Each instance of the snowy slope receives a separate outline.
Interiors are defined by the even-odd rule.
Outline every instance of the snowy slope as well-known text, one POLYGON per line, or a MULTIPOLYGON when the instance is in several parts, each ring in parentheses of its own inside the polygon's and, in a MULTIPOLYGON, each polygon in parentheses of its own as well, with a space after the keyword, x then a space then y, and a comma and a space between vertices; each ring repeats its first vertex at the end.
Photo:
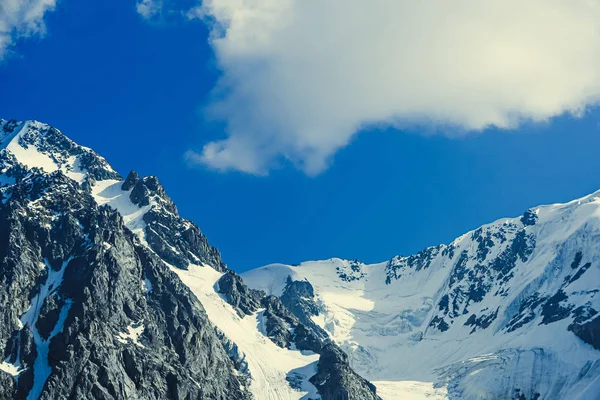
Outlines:
POLYGON ((123 218, 125 225, 137 235, 143 241, 145 237, 144 230, 146 226, 143 217, 152 207, 152 203, 141 207, 133 203, 130 199, 131 190, 122 190, 123 180, 118 180, 110 179, 96 182, 92 187, 92 194, 94 198, 99 205, 107 205, 119 212, 123 218))
POLYGON ((243 278, 249 286, 279 296, 283 293, 288 275, 293 280, 306 280, 312 284, 320 313, 312 317, 350 356, 354 369, 379 387, 378 393, 385 399, 424 398, 515 398, 522 395, 529 399, 539 394, 543 398, 588 399, 600 398, 600 353, 581 332, 599 332, 597 326, 600 298, 597 294, 600 286, 600 191, 570 203, 538 207, 517 218, 500 220, 463 235, 449 245, 429 248, 412 257, 397 257, 387 262, 370 265, 338 259, 303 263, 297 266, 274 264, 244 273, 243 278))
POLYGON ((315 354, 303 354, 297 350, 290 350, 279 347, 264 335, 260 327, 262 316, 262 310, 253 315, 240 318, 232 306, 225 301, 213 288, 223 274, 207 266, 190 265, 188 271, 172 267, 172 269, 194 293, 206 309, 210 319, 228 338, 234 342, 245 357, 252 380, 250 388, 255 395, 257 399, 274 400, 309 398, 317 398, 318 394, 315 387, 307 380, 316 373, 316 366, 319 356, 315 354), (305 378, 302 384, 302 391, 298 391, 291 388, 288 383, 287 378, 291 371, 302 373, 305 378))

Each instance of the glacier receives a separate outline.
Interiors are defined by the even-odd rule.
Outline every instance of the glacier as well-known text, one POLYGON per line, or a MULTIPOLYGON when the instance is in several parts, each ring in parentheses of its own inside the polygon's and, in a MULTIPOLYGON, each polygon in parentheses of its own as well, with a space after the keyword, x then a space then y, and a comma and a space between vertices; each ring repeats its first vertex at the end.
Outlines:
POLYGON ((568 203, 534 207, 518 218, 504 218, 462 235, 450 244, 431 247, 409 257, 397 256, 385 262, 367 265, 357 261, 337 259, 305 262, 298 265, 272 264, 241 274, 250 287, 281 297, 289 280, 309 282, 314 288, 318 312, 310 318, 347 352, 355 370, 381 388, 378 392, 384 399, 422 398, 507 399, 521 398, 584 399, 600 398, 600 370, 598 332, 600 301, 600 191, 568 203))

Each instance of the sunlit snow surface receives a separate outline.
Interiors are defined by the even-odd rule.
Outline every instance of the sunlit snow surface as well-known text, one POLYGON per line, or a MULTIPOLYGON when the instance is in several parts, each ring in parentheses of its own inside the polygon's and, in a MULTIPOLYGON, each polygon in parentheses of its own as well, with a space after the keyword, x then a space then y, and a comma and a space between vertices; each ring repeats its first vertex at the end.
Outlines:
POLYGON ((144 230, 146 225, 143 219, 145 213, 151 209, 152 204, 141 207, 132 203, 129 197, 131 192, 122 190, 123 181, 115 180, 103 180, 95 183, 92 189, 92 194, 98 205, 108 205, 119 212, 123 218, 124 224, 141 239, 143 240, 145 236, 144 230))
POLYGON ((3 361, 0 365, 0 370, 1 370, 15 377, 17 377, 22 370, 18 365, 12 364, 7 361, 3 361))
POLYGON ((319 356, 315 354, 305 354, 296 350, 283 349, 274 344, 268 337, 264 336, 259 327, 260 311, 253 315, 240 318, 233 308, 215 290, 215 286, 222 274, 208 266, 190 265, 188 271, 175 268, 171 268, 192 291, 204 307, 211 322, 236 344, 245 356, 252 379, 250 389, 257 399, 266 400, 318 398, 316 388, 307 380, 316 373, 316 366, 319 356), (303 373, 306 377, 302 385, 302 391, 297 391, 291 388, 286 378, 291 371, 303 373))
POLYGON ((384 400, 391 399, 414 400, 438 400, 447 399, 447 390, 444 388, 434 388, 433 384, 428 382, 408 381, 387 382, 385 381, 376 381, 372 382, 376 387, 378 395, 384 400))
POLYGON ((271 265, 242 274, 243 279, 250 287, 263 290, 270 294, 281 295, 288 276, 295 280, 308 280, 313 285, 322 313, 313 320, 328 332, 333 339, 350 355, 352 366, 363 376, 377 386, 377 394, 385 400, 392 399, 445 399, 447 394, 444 388, 433 388, 434 373, 418 374, 408 373, 414 366, 413 362, 433 355, 416 353, 416 359, 407 362, 406 350, 401 355, 396 347, 405 339, 395 336, 408 328, 402 329, 399 325, 403 319, 400 315, 407 310, 423 321, 431 307, 432 301, 418 296, 414 299, 407 293, 403 295, 395 295, 386 290, 385 283, 384 263, 369 266, 370 270, 368 279, 364 281, 345 282, 340 280, 336 272, 336 267, 348 267, 349 261, 334 259, 326 261, 307 262, 297 266, 278 264, 271 265), (404 306, 400 306, 399 302, 404 296, 404 306), (382 281, 383 285, 375 284, 382 281), (423 307, 425 311, 419 312, 423 307))
MULTIPOLYGON (((438 304, 442 295, 447 292, 450 276, 457 259, 450 260, 440 252, 428 268, 418 270, 406 268, 401 277, 386 284, 386 263, 363 265, 352 270, 352 262, 338 259, 303 263, 297 266, 273 264, 241 274, 247 286, 280 296, 288 276, 295 280, 307 280, 313 285, 321 313, 313 318, 350 356, 351 364, 357 372, 378 386, 378 394, 385 399, 447 398, 449 385, 469 398, 489 398, 498 387, 510 389, 528 384, 527 380, 537 380, 536 386, 559 398, 584 399, 600 397, 600 378, 599 353, 566 329, 573 319, 568 318, 542 326, 539 317, 519 329, 508 333, 504 328, 526 296, 532 293, 551 294, 556 292, 571 271, 572 254, 580 250, 593 262, 583 277, 564 289, 573 303, 589 301, 595 309, 600 309, 600 296, 595 296, 600 282, 600 259, 597 246, 600 241, 600 194, 596 193, 570 203, 538 207, 535 211, 540 220, 533 226, 526 226, 527 232, 535 233, 537 244, 527 262, 518 261, 507 291, 504 295, 487 294, 481 302, 470 304, 470 314, 498 308, 498 316, 488 328, 471 333, 472 327, 463 325, 470 315, 459 315, 447 331, 442 332, 428 325, 438 310, 438 304), (570 392, 565 393, 562 387, 571 387, 570 392)), ((460 237, 454 242, 455 254, 477 250, 470 233, 460 237)), ((521 224, 517 218, 500 220, 485 226, 492 231, 507 224, 521 224)), ((494 248, 488 257, 494 258, 499 250, 494 248)))
POLYGON ((2 146, 11 152, 21 163, 30 168, 36 167, 40 168, 49 173, 54 172, 60 168, 50 156, 39 151, 36 147, 32 146, 23 147, 19 142, 20 137, 30 128, 35 129, 43 125, 34 121, 27 121, 18 127, 11 133, 2 137, 2 146))
MULTIPOLYGON (((307 380, 316 373, 316 366, 319 356, 315 354, 303 354, 299 351, 283 349, 277 346, 259 330, 259 313, 241 319, 235 311, 215 290, 216 283, 223 274, 208 266, 190 265, 188 271, 170 267, 193 292, 206 310, 211 322, 224 333, 227 338, 237 345, 245 357, 251 377, 250 389, 256 398, 265 400, 319 398, 315 387, 307 380), (298 391, 292 388, 286 378, 291 373, 300 374, 306 376, 302 383, 302 389, 298 391)), ((129 199, 130 191, 121 190, 122 181, 107 180, 97 182, 92 189, 92 194, 100 206, 106 204, 115 209, 122 215, 125 224, 145 243, 144 236, 145 223, 143 219, 144 214, 150 210, 153 204, 142 207, 133 204, 129 199)), ((139 346, 143 346, 138 342, 140 327, 129 327, 127 332, 120 332, 117 340, 124 342, 131 341, 139 346)), ((147 279, 143 283, 147 292, 151 292, 152 287, 147 279)))

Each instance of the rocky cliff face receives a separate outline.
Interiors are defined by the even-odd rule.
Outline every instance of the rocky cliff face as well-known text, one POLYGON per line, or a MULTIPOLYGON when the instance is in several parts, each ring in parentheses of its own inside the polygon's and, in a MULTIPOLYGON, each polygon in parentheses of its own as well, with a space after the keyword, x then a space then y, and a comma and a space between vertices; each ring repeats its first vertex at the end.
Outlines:
POLYGON ((377 399, 374 387, 352 370, 345 354, 320 331, 288 311, 280 299, 247 288, 239 276, 230 271, 196 225, 180 217, 177 209, 155 177, 140 177, 132 171, 124 181, 105 160, 91 150, 75 144, 56 129, 34 121, 22 122, 0 120, 0 302, 6 306, 0 308, 0 399, 268 399, 272 398, 377 399), (271 351, 272 359, 261 357, 271 351), (278 358, 291 361, 278 364, 278 358))

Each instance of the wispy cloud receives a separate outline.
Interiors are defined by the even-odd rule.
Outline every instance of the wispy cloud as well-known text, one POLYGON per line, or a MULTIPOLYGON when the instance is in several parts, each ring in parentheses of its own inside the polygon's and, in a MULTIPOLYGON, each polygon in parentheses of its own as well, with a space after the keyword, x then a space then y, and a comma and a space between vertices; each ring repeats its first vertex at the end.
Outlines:
POLYGON ((211 42, 223 73, 211 110, 214 116, 226 122, 227 134, 222 140, 209 143, 197 154, 188 154, 189 159, 219 170, 238 170, 258 174, 265 174, 282 160, 288 160, 308 174, 317 174, 327 167, 334 153, 346 145, 361 128, 370 124, 386 124, 400 126, 426 125, 443 132, 459 133, 482 130, 487 127, 516 128, 524 121, 543 121, 564 113, 579 114, 600 99, 600 2, 593 0, 513 0, 491 1, 470 0, 384 1, 348 0, 204 0, 203 4, 189 13, 209 22, 212 30, 211 42))
POLYGON ((44 15, 48 12, 54 10, 56 4, 56 0, 2 0, 0 3, 0 61, 4 59, 11 49, 15 42, 20 38, 35 36, 43 36, 46 32, 44 21, 44 15))
POLYGON ((151 20, 156 18, 160 16, 163 10, 163 0, 138 0, 136 4, 136 9, 138 13, 142 17, 147 20, 151 20))

